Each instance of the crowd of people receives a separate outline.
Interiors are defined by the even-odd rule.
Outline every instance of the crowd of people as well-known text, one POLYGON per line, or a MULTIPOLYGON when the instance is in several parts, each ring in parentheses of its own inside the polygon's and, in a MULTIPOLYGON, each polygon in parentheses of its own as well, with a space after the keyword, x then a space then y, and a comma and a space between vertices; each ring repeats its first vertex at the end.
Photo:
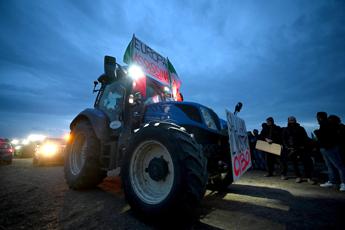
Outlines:
MULTIPOLYGON (((267 171, 266 177, 270 177, 274 175, 275 167, 275 163, 278 161, 280 165, 280 176, 282 180, 287 180, 288 162, 292 161, 296 183, 301 183, 304 177, 309 184, 317 184, 313 179, 313 161, 310 154, 313 148, 318 148, 322 156, 328 171, 328 180, 324 183, 320 184, 321 187, 334 187, 339 184, 339 191, 345 191, 345 125, 341 123, 341 119, 335 115, 329 115, 325 112, 318 112, 316 115, 317 122, 319 123, 319 128, 313 132, 314 139, 309 138, 304 128, 299 124, 294 116, 288 117, 287 123, 287 127, 280 127, 274 123, 273 117, 268 117, 262 125, 262 129, 260 133, 256 129, 250 134, 249 141, 252 152, 255 151, 255 146, 256 140, 263 140, 270 144, 274 143, 282 145, 282 150, 280 156, 269 153, 265 153, 265 167, 267 171), (302 176, 299 165, 301 162, 303 166, 304 176, 302 176)), ((257 154, 253 160, 257 167, 262 168, 263 166, 257 164, 259 160, 257 154)))

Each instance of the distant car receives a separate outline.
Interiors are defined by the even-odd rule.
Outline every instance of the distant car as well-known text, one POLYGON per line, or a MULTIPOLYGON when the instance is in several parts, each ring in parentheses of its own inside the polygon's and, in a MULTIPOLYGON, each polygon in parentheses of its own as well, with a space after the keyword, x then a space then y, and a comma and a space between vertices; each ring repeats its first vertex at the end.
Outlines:
POLYGON ((10 164, 12 163, 14 149, 9 140, 8 139, 4 139, 0 138, 0 161, 3 162, 10 164))
POLYGON ((66 145, 66 141, 64 139, 54 138, 46 138, 43 142, 38 145, 34 154, 33 160, 33 164, 34 166, 38 166, 46 164, 62 164, 64 159, 64 153, 66 145))

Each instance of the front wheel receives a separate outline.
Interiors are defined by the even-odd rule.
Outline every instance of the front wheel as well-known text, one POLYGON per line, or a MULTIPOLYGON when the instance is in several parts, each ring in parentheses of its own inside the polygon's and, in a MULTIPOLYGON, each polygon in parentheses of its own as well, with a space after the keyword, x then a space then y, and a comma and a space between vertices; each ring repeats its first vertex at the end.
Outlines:
POLYGON ((121 172, 125 195, 128 202, 134 210, 148 216, 162 215, 176 211, 180 213, 193 209, 199 204, 204 194, 207 181, 207 167, 206 159, 203 155, 200 147, 191 136, 178 126, 166 123, 151 123, 146 125, 136 132, 130 143, 121 172))
POLYGON ((106 172, 101 170, 100 157, 100 143, 96 136, 90 123, 83 120, 78 122, 75 126, 72 131, 72 138, 70 142, 67 146, 65 159, 64 166, 65 177, 66 181, 70 188, 77 189, 81 189, 90 188, 94 187, 100 183, 106 175, 106 172))

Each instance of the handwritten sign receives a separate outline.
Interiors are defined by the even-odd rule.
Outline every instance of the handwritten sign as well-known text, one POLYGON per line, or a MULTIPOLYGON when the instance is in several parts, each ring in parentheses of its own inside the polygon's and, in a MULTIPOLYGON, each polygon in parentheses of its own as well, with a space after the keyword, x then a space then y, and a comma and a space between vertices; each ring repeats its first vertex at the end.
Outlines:
POLYGON ((230 151, 232 162, 233 180, 235 181, 239 179, 252 165, 248 138, 245 124, 244 120, 238 117, 232 113, 226 110, 227 121, 230 147, 230 151))

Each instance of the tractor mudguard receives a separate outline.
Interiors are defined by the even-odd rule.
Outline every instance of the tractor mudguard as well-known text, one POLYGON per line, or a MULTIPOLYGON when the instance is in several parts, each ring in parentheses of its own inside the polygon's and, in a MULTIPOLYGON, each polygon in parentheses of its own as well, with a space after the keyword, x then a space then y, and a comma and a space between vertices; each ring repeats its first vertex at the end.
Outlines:
POLYGON ((73 120, 70 125, 70 129, 72 130, 75 125, 76 125, 78 121, 83 120, 88 120, 91 124, 94 131, 96 135, 99 140, 106 140, 109 136, 109 120, 106 115, 105 113, 98 109, 94 109, 88 108, 79 113, 73 120))

